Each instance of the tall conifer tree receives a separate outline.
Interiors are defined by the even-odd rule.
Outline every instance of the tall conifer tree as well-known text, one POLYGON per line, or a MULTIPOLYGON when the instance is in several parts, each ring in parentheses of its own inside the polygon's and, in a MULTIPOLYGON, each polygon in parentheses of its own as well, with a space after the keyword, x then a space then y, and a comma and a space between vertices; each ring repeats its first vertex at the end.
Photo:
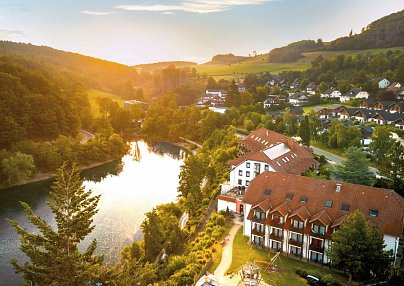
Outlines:
POLYGON ((57 229, 53 229, 49 224, 35 214, 27 203, 21 202, 30 222, 37 228, 38 232, 31 233, 12 220, 8 220, 20 236, 21 249, 29 258, 28 262, 21 264, 15 260, 11 262, 17 272, 21 272, 27 285, 84 285, 89 281, 100 281, 102 258, 94 255, 96 244, 95 239, 91 242, 84 253, 79 253, 78 246, 94 228, 93 218, 97 211, 97 205, 101 196, 92 196, 90 191, 84 190, 77 166, 68 167, 64 164, 57 172, 57 176, 50 193, 50 198, 47 203, 55 217, 57 229))

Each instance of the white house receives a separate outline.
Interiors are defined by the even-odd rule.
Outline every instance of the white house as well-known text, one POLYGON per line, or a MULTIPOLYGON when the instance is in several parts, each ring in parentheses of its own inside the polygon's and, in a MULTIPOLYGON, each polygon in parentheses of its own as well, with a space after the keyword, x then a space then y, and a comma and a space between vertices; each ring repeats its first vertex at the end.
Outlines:
POLYGON ((289 95, 289 103, 293 104, 295 106, 300 106, 304 105, 308 103, 308 96, 304 94, 300 93, 293 93, 289 95))
POLYGON ((324 92, 321 94, 321 98, 332 98, 330 99, 340 98, 341 94, 342 93, 338 90, 334 88, 330 88, 328 89, 324 92))
POLYGON ((382 79, 382 80, 378 82, 378 85, 380 89, 384 89, 388 87, 390 87, 388 86, 392 83, 390 81, 386 79, 382 79))
POLYGON ((228 93, 224 90, 216 89, 205 90, 206 95, 215 96, 220 96, 221 98, 225 98, 225 95, 228 93))
POLYGON ((252 179, 253 179, 261 173, 267 171, 287 173, 300 175, 304 171, 311 168, 316 169, 320 165, 314 158, 310 151, 307 147, 301 145, 290 138, 281 134, 268 130, 264 128, 260 128, 252 133, 248 136, 240 141, 240 145, 242 149, 247 150, 244 154, 228 162, 231 166, 230 177, 230 187, 243 186, 247 187, 252 179))
POLYGON ((280 95, 269 95, 267 99, 263 102, 263 107, 266 108, 273 106, 278 106, 279 104, 279 99, 280 95))
POLYGON ((404 199, 392 190, 357 185, 294 175, 270 172, 264 172, 255 178, 247 189, 243 199, 244 208, 244 223, 243 234, 249 238, 252 244, 275 251, 281 251, 289 255, 319 263, 327 263, 331 262, 326 253, 330 246, 333 232, 340 227, 349 214, 356 210, 360 210, 365 216, 368 222, 376 225, 383 235, 386 250, 393 250, 396 265, 402 265, 403 261, 401 254, 403 250, 404 206, 404 199))
POLYGON ((360 99, 358 98, 364 99, 368 99, 369 95, 369 93, 365 91, 361 91, 363 90, 360 88, 353 88, 350 90, 345 94, 340 96, 340 101, 343 102, 347 102, 351 100, 352 99, 360 99))

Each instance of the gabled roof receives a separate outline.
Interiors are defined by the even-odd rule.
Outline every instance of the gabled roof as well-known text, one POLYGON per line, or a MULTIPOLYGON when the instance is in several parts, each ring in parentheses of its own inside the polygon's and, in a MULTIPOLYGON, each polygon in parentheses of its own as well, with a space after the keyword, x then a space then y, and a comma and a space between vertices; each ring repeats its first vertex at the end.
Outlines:
POLYGON ((281 216, 285 217, 286 215, 290 213, 290 209, 287 203, 285 202, 280 205, 273 209, 272 209, 270 213, 277 213, 281 214, 281 216))
POLYGON ((327 214, 326 210, 322 210, 316 214, 312 217, 311 218, 309 222, 311 223, 317 221, 321 222, 324 226, 328 226, 331 221, 331 217, 327 214))
POLYGON ((265 200, 263 201, 257 205, 253 207, 253 209, 257 209, 257 208, 264 212, 266 212, 272 207, 270 202, 269 200, 265 200))
POLYGON ((310 214, 307 209, 306 206, 303 206, 293 212, 292 213, 290 216, 290 218, 294 217, 295 216, 299 217, 302 221, 306 221, 310 216, 310 214))
POLYGON ((403 228, 404 210, 404 199, 392 190, 376 188, 372 187, 339 182, 328 180, 322 180, 308 177, 272 172, 264 172, 251 181, 243 199, 244 204, 256 205, 265 200, 269 200, 272 205, 277 207, 270 211, 272 213, 279 210, 282 214, 289 213, 291 209, 297 210, 303 206, 307 208, 308 213, 317 215, 309 218, 310 221, 322 211, 325 210, 331 219, 331 226, 337 226, 340 221, 343 222, 342 217, 348 213, 358 209, 364 214, 366 218, 370 218, 370 210, 378 210, 378 216, 371 219, 383 233, 399 237, 401 236, 403 228), (270 197, 265 197, 262 190, 271 189, 271 193, 270 197), (349 212, 342 209, 342 204, 350 204, 349 212), (286 194, 293 194, 292 200, 286 200, 286 194), (324 206, 326 201, 332 201, 331 207, 324 206), (302 196, 308 197, 306 202, 300 201, 302 196), (337 192, 337 184, 341 185, 337 192))
POLYGON ((300 174, 304 171, 310 168, 318 168, 318 163, 311 153, 309 148, 300 145, 292 139, 284 135, 262 128, 253 132, 248 136, 240 141, 240 145, 246 147, 249 151, 241 156, 229 161, 229 165, 236 166, 248 160, 267 163, 271 168, 277 172, 296 174, 300 174))
POLYGON ((348 107, 344 108, 342 112, 345 111, 349 116, 353 116, 356 112, 360 110, 362 108, 346 108, 348 107))
POLYGON ((383 110, 379 110, 371 117, 376 118, 381 118, 386 121, 390 121, 392 122, 403 118, 404 120, 404 114, 402 113, 391 113, 383 110))
POLYGON ((348 97, 355 97, 358 93, 362 91, 362 89, 360 88, 351 88, 348 92, 343 95, 343 96, 348 97))

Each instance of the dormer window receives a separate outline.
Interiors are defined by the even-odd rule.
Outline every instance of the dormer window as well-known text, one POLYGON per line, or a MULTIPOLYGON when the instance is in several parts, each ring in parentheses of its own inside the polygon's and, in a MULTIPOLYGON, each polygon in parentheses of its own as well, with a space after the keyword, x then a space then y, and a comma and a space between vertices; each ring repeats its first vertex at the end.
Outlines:
POLYGON ((348 204, 342 204, 341 209, 341 210, 348 211, 349 211, 350 207, 350 205, 348 204))
POLYGON ((323 235, 325 234, 325 227, 320 225, 313 224, 312 227, 312 231, 314 234, 318 234, 323 235))
POLYGON ((308 197, 304 196, 303 195, 300 199, 300 202, 307 203, 308 199, 308 197))
POLYGON ((255 211, 254 213, 254 217, 259 220, 265 220, 265 213, 260 211, 255 211))
POLYGON ((325 201, 324 206, 330 208, 332 207, 333 203, 332 201, 325 201))
POLYGON ((371 209, 370 212, 370 216, 373 217, 377 217, 378 215, 378 210, 375 210, 371 209))
POLYGON ((287 200, 292 200, 293 196, 293 194, 287 194, 286 197, 287 200))

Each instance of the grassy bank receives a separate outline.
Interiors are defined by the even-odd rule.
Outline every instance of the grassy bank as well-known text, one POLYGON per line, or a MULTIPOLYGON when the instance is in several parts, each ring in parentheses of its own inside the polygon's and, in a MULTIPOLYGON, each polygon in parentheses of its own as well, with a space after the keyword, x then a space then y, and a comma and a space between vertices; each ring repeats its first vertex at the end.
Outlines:
POLYGON ((347 282, 346 277, 327 268, 327 267, 304 262, 291 258, 282 255, 275 263, 277 266, 276 271, 264 272, 262 268, 265 268, 265 263, 269 262, 269 258, 274 256, 274 254, 265 250, 257 249, 247 244, 249 238, 242 235, 242 228, 240 228, 235 237, 233 247, 233 259, 232 264, 228 272, 237 272, 239 268, 249 260, 254 262, 261 267, 261 273, 264 281, 273 285, 282 286, 303 286, 308 285, 307 281, 299 276, 295 272, 296 267, 307 271, 317 271, 320 275, 332 274, 336 280, 346 286, 347 282))
POLYGON ((108 98, 118 103, 120 107, 124 107, 124 100, 118 96, 114 94, 105 92, 95 89, 91 89, 87 91, 87 92, 90 105, 92 114, 95 116, 93 117, 98 117, 100 114, 100 109, 97 101, 99 97, 100 98, 108 98))

